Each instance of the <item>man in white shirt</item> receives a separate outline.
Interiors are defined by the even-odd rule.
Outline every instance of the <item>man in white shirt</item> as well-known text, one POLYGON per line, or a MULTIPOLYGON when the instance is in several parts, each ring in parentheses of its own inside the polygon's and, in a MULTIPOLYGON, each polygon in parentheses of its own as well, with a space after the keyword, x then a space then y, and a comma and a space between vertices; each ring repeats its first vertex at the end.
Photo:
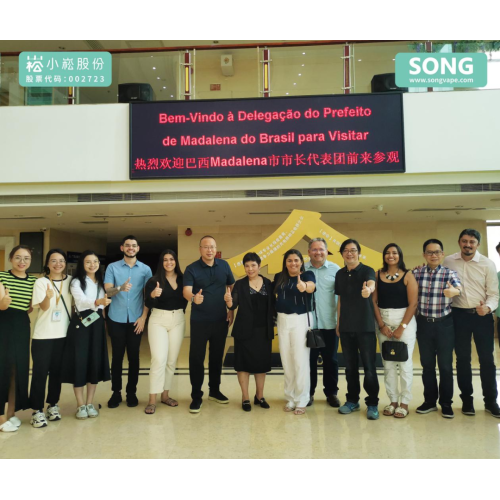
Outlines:
POLYGON ((497 273, 493 261, 480 254, 477 249, 480 244, 481 236, 479 232, 473 229, 466 229, 461 232, 458 241, 461 251, 445 258, 444 265, 457 273, 462 284, 462 294, 453 298, 453 316, 455 332, 455 349, 457 361, 457 380, 463 402, 462 413, 470 416, 474 415, 471 361, 471 338, 473 334, 480 364, 480 375, 485 406, 485 410, 495 417, 500 418, 500 409, 496 399, 498 395, 496 377, 496 369, 494 361, 494 325, 493 312, 497 309, 499 301, 499 290, 497 273))

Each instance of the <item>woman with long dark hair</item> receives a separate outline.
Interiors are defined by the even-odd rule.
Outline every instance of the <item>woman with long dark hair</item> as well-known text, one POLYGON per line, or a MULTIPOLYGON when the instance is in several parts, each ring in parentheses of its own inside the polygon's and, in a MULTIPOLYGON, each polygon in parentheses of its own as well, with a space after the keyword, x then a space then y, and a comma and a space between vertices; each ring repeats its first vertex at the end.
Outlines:
POLYGON ((72 319, 68 330, 63 367, 62 382, 73 384, 77 405, 76 419, 96 418, 99 414, 93 403, 94 396, 98 382, 110 380, 110 374, 103 309, 112 302, 105 293, 99 259, 96 253, 90 250, 85 250, 80 256, 77 266, 75 276, 70 285, 70 289, 75 301, 76 314, 72 319), (87 386, 87 395, 84 399, 84 386, 87 386))
POLYGON ((32 338, 31 351, 33 363, 30 393, 30 402, 33 412, 30 423, 34 428, 42 428, 47 426, 47 421, 57 421, 61 419, 60 410, 58 404, 61 391, 61 369, 67 332, 71 318, 70 313, 72 299, 70 292, 70 280, 64 272, 66 267, 66 254, 63 250, 57 248, 49 250, 46 256, 44 268, 45 276, 37 279, 35 283, 33 295, 33 308, 39 310, 32 338), (47 398, 47 418, 43 410, 47 381, 49 378, 47 398))
POLYGON ((296 249, 290 249, 284 254, 282 271, 274 277, 274 291, 276 298, 277 324, 280 348, 280 353, 284 371, 284 384, 286 403, 284 411, 301 415, 305 413, 307 404, 310 398, 310 350, 306 344, 306 338, 308 327, 307 311, 309 314, 309 324, 313 325, 311 295, 315 290, 315 274, 311 271, 305 271, 303 258, 301 252, 296 249))
POLYGON ((274 300, 274 295, 271 281, 259 274, 261 259, 256 253, 248 252, 242 260, 247 276, 237 281, 232 291, 227 286, 227 291, 224 297, 228 309, 232 310, 239 309, 232 332, 234 339, 234 365, 242 391, 242 410, 251 412, 251 406, 249 392, 249 377, 251 373, 255 375, 256 393, 254 399, 254 404, 266 409, 270 408, 263 395, 266 373, 271 371, 272 347, 272 340, 274 336, 274 317, 275 313, 274 300))
POLYGON ((408 361, 400 362, 383 360, 386 390, 391 403, 384 408, 383 415, 403 418, 408 415, 408 405, 412 398, 413 363, 412 358, 416 337, 416 321, 414 316, 417 308, 418 300, 418 285, 414 276, 405 266, 402 249, 395 243, 390 243, 383 249, 383 267, 376 273, 377 285, 372 297, 376 322, 376 330, 380 347, 387 340, 398 340, 407 344, 408 350, 408 361), (398 379, 398 365, 399 367, 399 382, 398 379))
POLYGON ((25 245, 18 245, 12 249, 9 255, 9 259, 12 265, 12 270, 0 272, 0 432, 15 432, 21 424, 21 420, 15 416, 15 412, 29 408, 28 390, 29 364, 30 320, 28 315, 31 308, 31 300, 36 277, 26 273, 31 263, 31 249, 25 245), (8 401, 8 408, 5 416, 5 406, 8 401))
POLYGON ((179 403, 168 395, 171 388, 177 360, 184 336, 185 330, 185 310, 187 306, 187 301, 183 296, 183 277, 176 254, 173 250, 167 249, 160 256, 156 272, 146 285, 145 290, 145 304, 151 311, 148 328, 148 337, 151 353, 150 384, 149 402, 145 409, 145 413, 150 415, 155 413, 157 393, 161 394, 161 403, 171 407, 177 407, 179 403))

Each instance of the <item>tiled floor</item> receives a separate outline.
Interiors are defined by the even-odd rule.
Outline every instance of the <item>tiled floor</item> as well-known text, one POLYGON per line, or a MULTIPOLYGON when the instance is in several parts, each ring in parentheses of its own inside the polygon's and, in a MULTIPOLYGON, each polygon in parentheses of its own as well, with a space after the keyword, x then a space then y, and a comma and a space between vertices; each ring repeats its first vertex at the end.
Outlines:
MULTIPOLYGON (((30 411, 19 412, 23 424, 17 433, 0 433, 0 458, 310 458, 500 458, 500 421, 485 413, 483 408, 478 370, 474 371, 476 417, 468 417, 461 414, 457 386, 454 406, 456 417, 452 420, 442 418, 439 411, 420 416, 413 411, 422 401, 422 386, 417 354, 410 416, 403 420, 381 416, 379 421, 367 421, 364 404, 360 412, 345 416, 327 405, 322 394, 318 393, 314 404, 303 417, 283 412, 283 376, 281 370, 275 370, 267 377, 265 395, 271 407, 268 411, 255 406, 249 414, 241 410, 241 395, 235 373, 232 369, 224 369, 221 389, 230 399, 228 406, 205 400, 201 413, 193 415, 188 412, 190 388, 187 366, 189 339, 185 339, 179 362, 179 368, 171 393, 180 403, 180 407, 172 408, 159 404, 155 416, 143 414, 149 388, 147 370, 141 370, 138 391, 140 406, 128 409, 123 402, 118 409, 108 409, 105 404, 110 395, 110 382, 99 384, 95 400, 104 406, 98 419, 79 421, 74 418, 76 404, 71 386, 64 385, 60 404, 63 416, 63 421, 48 424, 48 428, 34 429, 29 424, 30 411)), ((381 396, 379 410, 387 403, 382 374, 380 370, 381 396)), ((148 366, 149 348, 145 340, 141 360, 142 366, 148 366)), ((342 400, 346 390, 345 377, 342 370, 339 395, 342 400)))

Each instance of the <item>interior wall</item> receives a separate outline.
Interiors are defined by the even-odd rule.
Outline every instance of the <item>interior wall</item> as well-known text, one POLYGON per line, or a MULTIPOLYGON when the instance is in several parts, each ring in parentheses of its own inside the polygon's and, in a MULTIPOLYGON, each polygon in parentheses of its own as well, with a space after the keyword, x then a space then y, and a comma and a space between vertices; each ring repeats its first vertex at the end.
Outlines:
POLYGON ((105 239, 94 238, 90 237, 54 229, 49 229, 49 241, 50 247, 45 248, 45 252, 52 248, 60 248, 66 252, 70 251, 75 252, 81 252, 87 249, 91 249, 102 255, 106 255, 106 249, 107 243, 105 239))
POLYGON ((0 271, 4 271, 5 269, 5 261, 4 263, 5 257, 5 252, 4 250, 0 250, 0 271))

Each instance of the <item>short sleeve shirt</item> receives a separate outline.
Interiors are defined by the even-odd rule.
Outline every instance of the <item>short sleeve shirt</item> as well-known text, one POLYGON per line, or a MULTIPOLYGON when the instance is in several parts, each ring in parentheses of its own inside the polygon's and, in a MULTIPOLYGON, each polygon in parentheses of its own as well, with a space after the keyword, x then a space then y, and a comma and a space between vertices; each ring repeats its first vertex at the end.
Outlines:
POLYGON ((227 311, 224 296, 226 292, 226 286, 232 285, 235 281, 229 265, 226 261, 219 259, 214 259, 214 264, 210 267, 201 259, 191 264, 186 268, 183 279, 183 286, 192 286, 192 292, 195 294, 202 290, 202 294, 204 298, 203 302, 199 304, 192 303, 191 308, 191 321, 198 322, 215 322, 227 320, 227 311))
POLYGON ((364 283, 372 280, 375 281, 375 271, 370 267, 361 263, 355 268, 349 271, 347 266, 341 269, 336 275, 335 288, 335 292, 340 298, 340 328, 341 332, 375 332, 374 308, 371 295, 367 298, 363 298, 361 294, 364 283))
POLYGON ((62 280, 56 280, 52 282, 47 278, 43 277, 37 279, 34 286, 33 297, 33 308, 38 310, 38 314, 35 325, 33 335, 33 339, 38 340, 65 338, 66 336, 70 321, 68 314, 71 314, 71 306, 72 298, 70 292, 70 286, 71 278, 66 277, 62 280), (49 307, 45 312, 40 308, 39 304, 44 301, 47 291, 47 287, 54 288, 52 284, 57 288, 54 291, 54 296, 50 300, 49 307), (59 321, 53 321, 53 317, 55 311, 59 311, 59 321), (62 293, 66 305, 67 311, 59 294, 62 293))
POLYGON ((15 309, 23 311, 28 311, 30 307, 34 285, 37 278, 33 275, 28 275, 24 278, 20 278, 16 276, 10 271, 0 272, 0 281, 5 288, 9 289, 9 294, 12 299, 9 309, 15 309))
POLYGON ((144 306, 144 289, 147 282, 153 276, 150 267, 137 260, 132 268, 123 260, 109 264, 106 270, 104 284, 113 284, 113 286, 119 286, 123 284, 130 278, 130 282, 133 287, 127 292, 120 292, 112 297, 112 302, 109 307, 109 316, 111 320, 121 323, 135 323, 142 314, 144 306))
MULTIPOLYGON (((274 284, 274 293, 276 293, 276 310, 278 313, 289 314, 306 314, 308 308, 310 313, 312 311, 312 294, 305 292, 300 292, 297 288, 297 277, 291 277, 280 286, 276 286, 281 272, 275 276, 273 286, 274 284), (306 309, 306 300, 308 301, 306 309)), ((299 276, 302 282, 311 282, 316 283, 316 279, 314 273, 311 271, 306 271, 299 276)))

